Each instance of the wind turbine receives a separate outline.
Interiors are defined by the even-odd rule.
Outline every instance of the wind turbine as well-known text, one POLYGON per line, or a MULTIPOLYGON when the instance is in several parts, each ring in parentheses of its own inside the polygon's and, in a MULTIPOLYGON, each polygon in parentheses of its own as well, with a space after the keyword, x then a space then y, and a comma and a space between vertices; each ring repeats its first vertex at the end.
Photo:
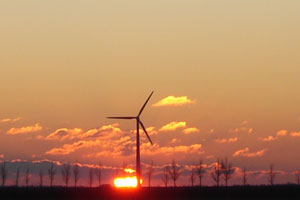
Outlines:
POLYGON ((151 144, 152 146, 153 144, 147 132, 145 127, 140 119, 140 116, 144 109, 151 97, 154 91, 152 91, 148 98, 140 110, 137 116, 131 117, 108 117, 106 118, 113 119, 136 119, 136 128, 137 126, 136 133, 136 171, 137 183, 137 187, 140 187, 141 169, 140 171, 140 147, 139 130, 139 126, 140 124, 142 128, 145 133, 151 144))

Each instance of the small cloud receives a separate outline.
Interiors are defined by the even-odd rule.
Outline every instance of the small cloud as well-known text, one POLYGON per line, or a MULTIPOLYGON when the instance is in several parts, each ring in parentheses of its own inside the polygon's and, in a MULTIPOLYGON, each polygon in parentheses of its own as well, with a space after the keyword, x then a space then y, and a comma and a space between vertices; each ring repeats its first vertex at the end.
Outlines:
POLYGON ((278 139, 278 138, 273 136, 269 136, 264 138, 258 138, 261 140, 265 142, 273 141, 278 139))
POLYGON ((85 139, 90 138, 88 139, 103 137, 111 137, 122 132, 120 128, 119 129, 119 124, 115 123, 115 124, 104 125, 99 128, 91 129, 87 131, 81 135, 80 136, 81 139, 85 139))
POLYGON ((32 126, 28 126, 19 128, 12 128, 7 131, 7 134, 11 135, 24 134, 36 132, 41 130, 44 128, 38 123, 36 123, 36 124, 32 126))
POLYGON ((178 129, 179 128, 185 128, 186 126, 186 122, 180 122, 174 121, 172 122, 171 122, 165 125, 161 128, 160 127, 159 131, 174 131, 178 129))
POLYGON ((242 155, 249 152, 249 148, 247 146, 246 148, 239 150, 236 151, 236 153, 235 151, 233 155, 234 157, 242 155))
POLYGON ((276 136, 270 136, 263 138, 258 138, 261 140, 265 142, 267 142, 277 140, 280 138, 278 137, 286 136, 288 132, 287 130, 279 130, 278 132, 277 130, 276 136))
POLYGON ((218 143, 233 143, 237 141, 239 139, 236 137, 232 138, 224 139, 216 139, 215 141, 218 143))
POLYGON ((45 153, 47 155, 67 155, 76 151, 82 148, 85 148, 95 146, 100 144, 101 143, 97 140, 95 141, 80 141, 70 144, 64 144, 63 146, 58 148, 54 148, 50 150, 45 153))
POLYGON ((254 157, 260 157, 264 155, 264 154, 267 150, 268 149, 264 149, 254 152, 251 153, 250 154, 249 149, 247 146, 246 148, 239 150, 235 152, 234 151, 233 157, 235 157, 239 156, 251 158, 254 157))
POLYGON ((194 154, 194 153, 198 154, 202 154, 204 152, 200 151, 202 150, 202 144, 182 145, 172 147, 170 146, 165 146, 161 147, 157 144, 152 145, 152 147, 149 143, 145 143, 141 145, 141 152, 143 152, 143 154, 150 155, 162 155, 162 154, 166 155, 170 155, 176 153, 194 154))
POLYGON ((183 133, 187 134, 199 132, 199 129, 195 127, 190 127, 192 128, 187 128, 183 130, 183 133))
POLYGON ((177 97, 173 96, 169 96, 152 105, 154 107, 171 106, 178 106, 188 104, 195 103, 195 101, 189 100, 187 96, 183 96, 177 97))
MULTIPOLYGON (((147 133, 151 136, 152 135, 157 135, 158 132, 156 131, 154 126, 150 126, 152 127, 147 127, 146 129, 147 133)), ((139 129, 140 134, 142 132, 144 132, 143 129, 139 129)), ((135 134, 136 134, 136 130, 131 131, 135 134)))
POLYGON ((210 133, 214 133, 214 129, 210 129, 209 132, 210 133))
POLYGON ((176 138, 174 138, 168 143, 171 144, 176 144, 181 142, 181 140, 176 138))
POLYGON ((70 129, 65 128, 61 128, 54 131, 54 132, 49 134, 49 135, 44 138, 47 140, 58 140, 62 141, 66 139, 73 139, 77 137, 82 133, 82 129, 78 128, 70 129))
POLYGON ((4 154, 0 154, 0 159, 4 159, 4 154))
POLYGON ((300 137, 300 131, 298 132, 292 132, 291 131, 290 136, 295 137, 300 137))
POLYGON ((22 119, 21 117, 17 117, 12 119, 10 118, 5 118, 0 120, 0 123, 13 122, 14 122, 18 121, 22 119))
POLYGON ((248 133, 251 134, 253 133, 253 128, 249 128, 248 133))
POLYGON ((276 135, 279 136, 286 136, 288 131, 286 130, 279 130, 276 135))

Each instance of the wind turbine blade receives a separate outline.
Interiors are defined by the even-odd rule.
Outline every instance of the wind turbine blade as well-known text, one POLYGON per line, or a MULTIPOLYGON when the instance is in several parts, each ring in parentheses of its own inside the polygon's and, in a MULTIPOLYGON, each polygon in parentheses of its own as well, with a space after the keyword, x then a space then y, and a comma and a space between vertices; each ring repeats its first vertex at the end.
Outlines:
POLYGON ((106 117, 109 119, 136 119, 136 117, 106 117))
POLYGON ((139 122, 142 127, 142 128, 144 131, 151 144, 152 146, 153 144, 153 143, 146 130, 146 129, 141 121, 139 121, 139 122))
POLYGON ((152 91, 148 98, 140 110, 140 111, 138 115, 139 116, 140 116, 146 105, 150 99, 154 91, 152 91))

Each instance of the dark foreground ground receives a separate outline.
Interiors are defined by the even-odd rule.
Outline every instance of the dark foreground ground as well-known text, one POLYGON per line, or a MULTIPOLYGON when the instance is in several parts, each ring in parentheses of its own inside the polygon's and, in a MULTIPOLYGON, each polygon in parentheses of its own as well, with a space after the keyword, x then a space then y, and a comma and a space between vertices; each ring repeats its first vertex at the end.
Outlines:
POLYGON ((118 189, 108 186, 97 188, 87 188, 81 187, 77 188, 53 187, 54 188, 46 187, 4 187, 0 188, 0 199, 35 199, 46 200, 51 199, 55 200, 66 199, 81 200, 112 199, 143 199, 147 200, 164 199, 204 199, 202 200, 211 199, 215 200, 231 199, 252 200, 265 199, 263 200, 272 199, 295 199, 300 200, 300 186, 294 185, 279 185, 275 186, 245 186, 247 187, 235 186, 226 188, 224 187, 204 187, 200 188, 196 187, 179 187, 175 188, 171 187, 166 188, 160 187, 150 187, 152 188, 145 187, 138 190, 136 189, 118 189))

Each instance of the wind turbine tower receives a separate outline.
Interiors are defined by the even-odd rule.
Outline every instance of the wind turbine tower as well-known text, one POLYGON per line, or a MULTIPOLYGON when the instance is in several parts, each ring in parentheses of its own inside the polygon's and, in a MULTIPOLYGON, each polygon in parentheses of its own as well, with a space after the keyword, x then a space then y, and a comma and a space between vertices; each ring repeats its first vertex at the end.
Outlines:
POLYGON ((137 183, 137 187, 140 187, 141 172, 140 163, 140 151, 139 126, 141 125, 142 128, 144 132, 149 140, 152 146, 153 144, 147 132, 145 127, 140 119, 140 117, 144 109, 151 97, 154 91, 152 91, 148 98, 140 110, 137 116, 131 117, 133 116, 125 117, 108 117, 106 118, 113 119, 136 119, 136 171, 137 183))

